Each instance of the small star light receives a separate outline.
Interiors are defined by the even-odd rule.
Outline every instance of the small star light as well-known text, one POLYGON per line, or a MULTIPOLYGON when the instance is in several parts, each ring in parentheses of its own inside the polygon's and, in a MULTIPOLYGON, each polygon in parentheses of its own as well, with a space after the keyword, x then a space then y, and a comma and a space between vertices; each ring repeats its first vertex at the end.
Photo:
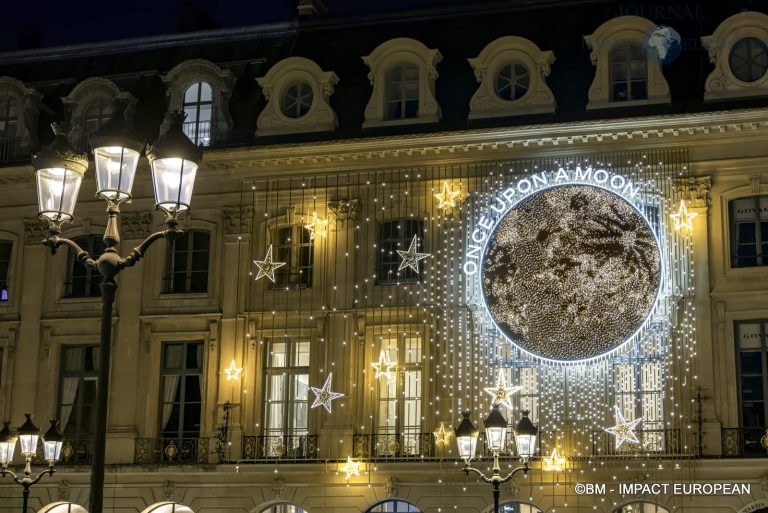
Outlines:
POLYGON ((241 372, 242 373, 243 368, 237 368, 236 365, 235 360, 232 360, 229 368, 225 370, 227 377, 227 381, 239 381, 241 372))
POLYGON ((694 212, 690 213, 687 210, 684 200, 681 200, 679 208, 676 214, 670 214, 674 222, 674 228, 676 232, 689 234, 693 231, 692 220, 699 214, 694 212))
POLYGON ((348 481, 353 475, 359 477, 360 462, 352 459, 349 455, 347 461, 341 470, 346 473, 346 480, 348 481))
POLYGON ((448 181, 444 181, 442 191, 434 195, 438 202, 437 208, 445 211, 449 211, 453 208, 457 207, 461 194, 460 190, 453 190, 448 181))
POLYGON ((344 396, 344 394, 331 391, 332 371, 328 376, 322 388, 310 387, 310 390, 317 396, 310 408, 314 408, 321 405, 325 408, 328 413, 332 413, 331 405, 331 401, 344 396))
POLYGON ((497 383, 495 387, 484 388, 485 392, 491 395, 493 399, 491 405, 502 404, 511 410, 512 409, 511 396, 523 388, 520 386, 510 386, 506 381, 504 369, 500 368, 498 371, 497 383))
POLYGON ((634 431, 638 424, 643 421, 643 417, 631 420, 626 420, 623 416, 618 406, 615 406, 615 410, 616 426, 603 429, 607 432, 615 436, 616 449, 620 448, 624 442, 639 443, 639 441, 634 431))
POLYGON ((315 236, 326 237, 328 232, 329 222, 327 219, 323 219, 318 216, 316 212, 313 212, 311 221, 304 226, 310 233, 310 240, 314 240, 315 236))
POLYGON ((396 366, 396 362, 390 361, 386 350, 381 350, 378 362, 372 362, 371 365, 376 370, 375 379, 384 376, 389 380, 393 377, 395 370, 393 370, 396 366))
POLYGON ((397 252, 403 259, 398 268, 398 271, 402 270, 406 267, 410 267, 419 274, 418 262, 432 255, 430 254, 417 252, 417 236, 415 234, 407 251, 397 250, 397 252))
POLYGON ((565 458, 558 455, 556 447, 552 451, 551 456, 542 458, 542 469, 545 471, 550 471, 559 472, 563 470, 565 466, 565 458))
POLYGON ((450 443, 449 440, 451 430, 445 428, 444 422, 441 422, 439 428, 433 432, 435 439, 435 444, 440 445, 447 445, 450 443))
POLYGON ((260 261, 254 260, 253 262, 258 268, 258 272, 255 278, 256 281, 265 276, 274 283, 275 281, 275 276, 274 274, 275 270, 285 265, 285 262, 273 262, 273 246, 271 243, 269 246, 264 260, 260 261))

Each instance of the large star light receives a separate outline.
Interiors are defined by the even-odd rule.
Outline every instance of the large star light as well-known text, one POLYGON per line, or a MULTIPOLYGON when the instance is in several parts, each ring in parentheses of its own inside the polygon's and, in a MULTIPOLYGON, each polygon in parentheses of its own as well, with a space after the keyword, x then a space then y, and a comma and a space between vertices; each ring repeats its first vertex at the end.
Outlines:
POLYGON ((448 181, 444 181, 443 184, 442 191, 434 195, 438 202, 437 208, 445 211, 449 211, 457 206, 461 195, 461 191, 452 189, 448 181))
POLYGON ((254 279, 257 280, 266 276, 270 281, 275 282, 275 270, 285 265, 285 262, 273 262, 273 245, 270 244, 269 246, 264 260, 260 261, 254 260, 253 263, 258 267, 258 273, 254 279))
POLYGON ((320 218, 317 214, 317 212, 313 212, 311 221, 304 226, 310 233, 310 239, 313 240, 316 236, 325 237, 327 236, 329 224, 329 220, 320 218))
POLYGON ((619 407, 615 405, 615 413, 616 425, 612 427, 603 429, 607 432, 615 436, 615 446, 617 450, 626 442, 635 443, 640 443, 634 431, 639 423, 643 421, 643 417, 631 420, 626 420, 623 416, 619 407))
POLYGON ((239 381, 243 368, 236 367, 235 360, 232 360, 229 368, 224 371, 227 375, 227 381, 239 381))
POLYGON ((419 269, 418 262, 421 260, 431 256, 431 254, 418 252, 417 243, 417 235, 414 236, 407 251, 397 250, 397 252, 403 259, 399 266, 398 271, 402 270, 408 266, 419 274, 419 269))
POLYGON ((445 428, 444 422, 440 422, 439 428, 433 432, 435 439, 435 444, 440 445, 447 445, 450 443, 449 439, 451 430, 445 428))
POLYGON ((676 214, 671 214, 671 218, 673 219, 675 231, 683 233, 691 233, 693 229, 692 220, 699 214, 695 212, 689 213, 684 200, 681 200, 679 208, 676 214))
POLYGON ((492 396, 492 405, 501 404, 512 410, 511 396, 523 388, 520 386, 512 386, 507 383, 504 369, 499 368, 496 385, 497 386, 493 387, 484 388, 485 392, 492 396))
POLYGON ((328 376, 322 388, 310 387, 310 390, 314 393, 316 397, 311 407, 312 408, 319 406, 323 406, 329 414, 332 412, 331 401, 344 396, 344 394, 331 391, 332 371, 328 376))
POLYGON ((352 459, 349 455, 347 461, 341 470, 346 473, 346 480, 349 480, 353 475, 359 477, 360 462, 352 459))
POLYGON ((370 363, 375 370, 375 380, 383 376, 390 380, 393 376, 395 371, 396 363, 389 360, 388 354, 386 350, 381 350, 378 362, 370 363))

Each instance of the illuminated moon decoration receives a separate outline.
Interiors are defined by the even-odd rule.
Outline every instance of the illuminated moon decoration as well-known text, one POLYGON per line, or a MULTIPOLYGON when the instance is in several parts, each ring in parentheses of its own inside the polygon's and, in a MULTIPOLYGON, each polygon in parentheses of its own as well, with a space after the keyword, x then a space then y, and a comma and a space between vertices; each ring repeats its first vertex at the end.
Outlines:
POLYGON ((651 313, 661 282, 661 252, 650 225, 636 208, 620 196, 600 187, 582 184, 570 184, 546 188, 532 194, 514 205, 497 224, 486 245, 482 268, 482 289, 489 313, 500 330, 511 342, 530 354, 550 360, 575 361, 591 359, 615 350, 636 333, 651 313))

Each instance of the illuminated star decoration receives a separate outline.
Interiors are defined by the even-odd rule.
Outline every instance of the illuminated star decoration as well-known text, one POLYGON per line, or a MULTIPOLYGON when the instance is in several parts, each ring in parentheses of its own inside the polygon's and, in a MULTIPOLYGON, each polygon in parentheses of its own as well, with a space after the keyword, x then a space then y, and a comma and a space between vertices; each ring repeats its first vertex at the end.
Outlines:
POLYGON ((261 278, 266 276, 270 281, 275 282, 275 270, 285 265, 285 262, 273 262, 273 247, 271 243, 269 246, 264 260, 260 261, 254 260, 253 262, 258 268, 258 273, 254 280, 258 280, 261 278))
POLYGON ((492 405, 502 404, 511 410, 512 409, 511 396, 523 388, 520 386, 510 386, 506 381, 504 369, 499 368, 498 373, 497 382, 495 387, 484 388, 485 392, 491 395, 492 399, 492 405))
POLYGON ((425 253, 419 253, 417 250, 417 236, 415 234, 407 251, 397 250, 397 252, 403 259, 398 268, 398 271, 402 270, 408 266, 418 273, 419 273, 418 261, 422 260, 432 255, 431 254, 425 253))
POLYGON ((449 443, 450 430, 445 428, 444 422, 441 422, 439 428, 433 432, 435 439, 435 443, 439 445, 448 445, 449 443))
POLYGON ((383 376, 389 380, 393 377, 395 370, 393 370, 396 366, 396 362, 390 361, 388 355, 387 351, 382 349, 379 358, 378 362, 372 362, 371 365, 376 370, 375 379, 377 379, 383 376))
POLYGON ((237 368, 236 365, 235 360, 232 360, 229 368, 225 369, 227 376, 227 381, 239 381, 241 372, 242 373, 243 368, 237 368))
POLYGON ((437 208, 445 211, 449 211, 457 206, 461 194, 460 190, 452 190, 448 182, 449 181, 444 181, 442 191, 434 195, 438 202, 437 208))
POLYGON ((322 405, 328 413, 332 413, 331 405, 331 401, 344 396, 344 394, 331 391, 332 371, 328 376, 322 388, 310 387, 310 390, 314 393, 316 397, 310 408, 314 408, 322 405))
POLYGON ((542 469, 545 471, 552 471, 559 472, 563 470, 565 465, 565 458, 558 455, 556 447, 552 451, 551 456, 542 458, 542 469))
POLYGON ((316 212, 313 212, 312 219, 309 223, 304 226, 310 233, 310 240, 314 240, 315 236, 326 237, 328 232, 329 221, 327 219, 323 219, 318 216, 316 212))
POLYGON ((693 229, 692 220, 699 214, 694 212, 690 213, 687 210, 684 200, 681 200, 679 208, 676 214, 671 214, 671 218, 673 219, 675 231, 683 233, 691 233, 693 229))
POLYGON ((620 448, 624 442, 639 443, 639 441, 634 431, 639 423, 643 421, 643 417, 631 420, 626 420, 623 416, 618 406, 615 406, 615 410, 616 426, 603 429, 607 432, 615 436, 615 445, 616 449, 620 448))
POLYGON ((346 480, 349 480, 353 475, 359 477, 360 462, 358 461, 352 460, 351 456, 348 457, 346 464, 342 467, 342 471, 346 473, 346 480))

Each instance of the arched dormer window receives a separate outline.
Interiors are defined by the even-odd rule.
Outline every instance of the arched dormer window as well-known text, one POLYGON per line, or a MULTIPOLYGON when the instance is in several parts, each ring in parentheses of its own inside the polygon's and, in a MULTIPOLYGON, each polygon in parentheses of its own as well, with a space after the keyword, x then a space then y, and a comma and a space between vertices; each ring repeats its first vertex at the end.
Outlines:
POLYGON ((324 71, 313 61, 300 57, 290 57, 280 61, 271 68, 265 76, 256 79, 268 102, 257 121, 257 136, 265 136, 292 133, 301 133, 331 131, 335 130, 338 124, 336 114, 329 104, 329 100, 339 79, 333 71, 324 71))
POLYGON ((596 68, 595 76, 589 91, 587 109, 594 109, 668 103, 671 99, 668 85, 661 71, 661 64, 655 60, 648 59, 643 51, 647 33, 656 27, 651 21, 637 16, 620 16, 604 23, 592 34, 583 37, 591 50, 590 59, 596 68))
POLYGON ((710 36, 702 37, 702 43, 708 51, 710 61, 715 67, 706 80, 704 100, 714 100, 768 95, 768 15, 757 12, 743 12, 732 16, 723 21, 710 36))
MULTIPOLYGON (((208 146, 224 141, 228 138, 232 125, 229 109, 229 101, 236 77, 231 72, 220 68, 212 62, 202 59, 183 61, 161 78, 166 85, 170 110, 183 110, 187 115, 185 122, 185 132, 192 141, 199 145, 208 146)), ((161 131, 167 128, 165 121, 161 131)))
POLYGON ((31 148, 37 145, 37 126, 41 105, 42 95, 34 89, 28 88, 20 81, 11 77, 0 77, 0 161, 7 162, 24 158, 31 148))
POLYGON ((62 98, 63 103, 71 110, 71 118, 75 128, 71 136, 73 145, 78 152, 87 152, 90 137, 109 119, 112 113, 112 102, 119 96, 127 98, 131 106, 137 101, 133 96, 126 92, 121 92, 117 85, 107 79, 99 77, 93 77, 80 82, 67 96, 62 98))
POLYGON ((552 51, 542 51, 532 42, 524 38, 513 36, 506 36, 495 40, 488 44, 476 58, 468 59, 474 70, 475 76, 480 85, 470 101, 469 119, 498 117, 555 112, 556 101, 545 80, 550 73, 550 65, 556 60, 552 51))
POLYGON ((407 38, 398 38, 386 42, 377 47, 370 55, 362 58, 370 69, 368 76, 373 86, 371 97, 365 110, 363 128, 404 124, 432 123, 439 121, 442 113, 435 97, 435 81, 437 77, 436 65, 443 59, 438 49, 429 49, 418 41, 407 38))

